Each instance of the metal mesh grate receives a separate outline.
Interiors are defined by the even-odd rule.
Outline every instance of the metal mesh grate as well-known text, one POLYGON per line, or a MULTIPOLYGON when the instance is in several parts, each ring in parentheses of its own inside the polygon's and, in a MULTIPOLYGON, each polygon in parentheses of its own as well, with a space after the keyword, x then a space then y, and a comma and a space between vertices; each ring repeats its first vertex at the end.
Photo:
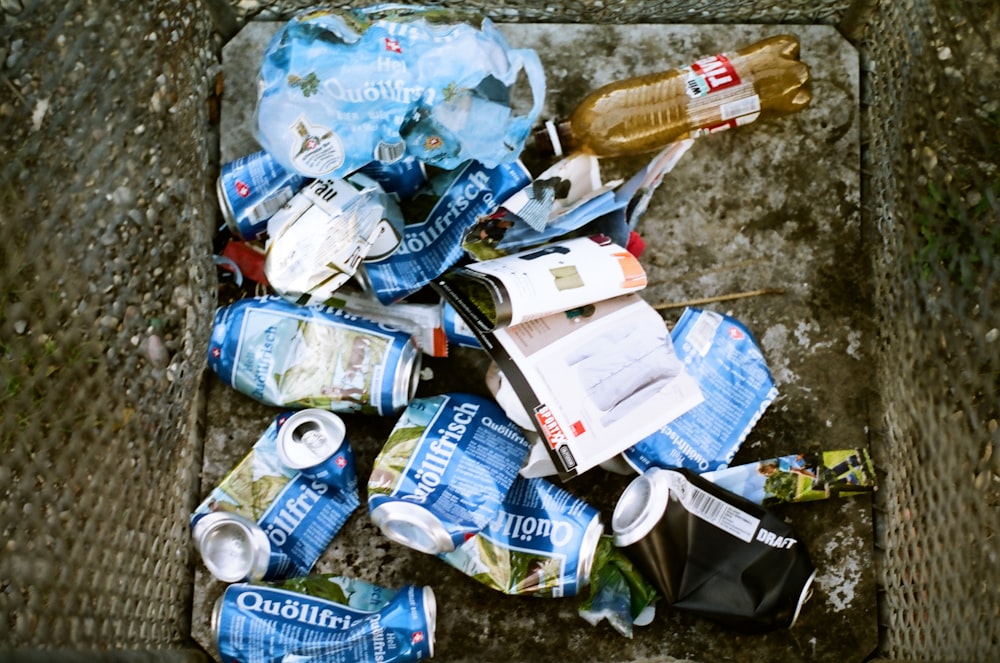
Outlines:
POLYGON ((2 38, 0 208, 4 240, 0 248, 0 399, 3 405, 0 432, 3 549, 0 564, 0 643, 15 647, 150 649, 179 646, 189 633, 190 574, 184 515, 194 499, 200 456, 190 423, 202 366, 202 343, 214 301, 214 269, 205 250, 215 218, 209 189, 212 152, 208 99, 216 47, 207 18, 190 3, 150 3, 127 11, 110 3, 6 3, 2 38))
MULTIPOLYGON (((190 627, 191 565, 185 519, 197 497, 200 448, 196 414, 203 350, 216 289, 208 249, 217 219, 211 186, 218 163, 212 109, 220 40, 212 21, 225 33, 252 17, 287 17, 300 3, 166 1, 130 5, 84 0, 56 3, 5 0, 0 27, 0 326, 0 530, 0 648, 145 651, 133 660, 186 656, 190 627)), ((470 3, 503 21, 831 23, 866 18, 862 42, 867 135, 864 204, 877 310, 880 410, 871 414, 883 484, 878 494, 883 655, 900 658, 988 660, 997 647, 1000 601, 995 581, 998 490, 998 333, 1000 111, 995 85, 1000 70, 993 36, 1000 27, 1000 7, 990 2, 709 1, 645 2, 534 4, 527 2, 470 3)))
POLYGON ((1000 592, 990 578, 997 561, 998 490, 995 475, 998 465, 991 452, 997 444, 1000 302, 997 298, 1000 238, 998 219, 1000 128, 996 89, 989 89, 998 72, 995 36, 1000 14, 995 3, 939 3, 941 10, 918 3, 884 3, 868 30, 868 186, 864 193, 870 225, 879 327, 880 389, 883 405, 884 442, 875 449, 885 470, 885 489, 879 493, 884 535, 882 556, 884 648, 889 656, 955 660, 987 660, 997 645, 1000 592))

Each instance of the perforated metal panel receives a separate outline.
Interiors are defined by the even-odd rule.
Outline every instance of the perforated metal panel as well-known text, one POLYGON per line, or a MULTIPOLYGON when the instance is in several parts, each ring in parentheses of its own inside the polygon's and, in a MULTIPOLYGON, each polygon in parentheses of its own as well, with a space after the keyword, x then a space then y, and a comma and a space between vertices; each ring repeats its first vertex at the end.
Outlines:
MULTIPOLYGON (((212 1, 120 3, 79 0, 57 3, 5 0, 0 6, 0 381, 0 649, 17 648, 26 658, 46 660, 49 649, 79 653, 114 649, 126 660, 199 658, 190 645, 191 554, 185 519, 197 499, 201 449, 197 426, 204 344, 216 296, 210 244, 218 220, 212 187, 218 164, 214 117, 219 52, 224 38, 246 19, 287 17, 299 4, 212 1)), ((479 7, 501 21, 841 23, 863 52, 866 147, 864 192, 866 239, 875 291, 879 405, 871 412, 874 448, 883 480, 877 496, 883 656, 900 659, 990 660, 998 647, 1000 598, 996 582, 998 510, 998 379, 1000 368, 998 292, 1000 117, 996 35, 1000 26, 997 2, 951 1, 647 2, 622 0, 599 3, 450 3, 479 7)))

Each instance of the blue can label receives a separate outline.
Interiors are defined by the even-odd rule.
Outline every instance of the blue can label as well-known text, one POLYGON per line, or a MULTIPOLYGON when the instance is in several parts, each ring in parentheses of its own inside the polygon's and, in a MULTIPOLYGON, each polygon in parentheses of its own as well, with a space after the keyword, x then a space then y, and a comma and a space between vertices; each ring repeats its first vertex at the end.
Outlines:
POLYGON ((670 468, 685 468, 699 474, 727 466, 750 431, 777 395, 777 391, 761 351, 747 328, 735 319, 713 312, 687 308, 670 334, 678 356, 684 363, 687 371, 697 381, 705 400, 624 452, 624 459, 641 474, 652 467, 670 468))
POLYGON ((390 163, 374 161, 361 168, 360 172, 376 180, 387 193, 393 194, 400 200, 405 201, 413 197, 427 182, 426 172, 423 163, 413 155, 407 155, 397 161, 390 163))
POLYGON ((382 505, 398 501, 421 507, 443 526, 454 547, 484 528, 495 519, 530 450, 530 444, 521 431, 494 402, 469 394, 446 394, 414 400, 404 411, 378 456, 368 485, 369 509, 373 511, 382 505))
POLYGON ((353 451, 345 439, 343 446, 334 454, 325 460, 314 466, 301 470, 302 474, 309 478, 348 492, 357 492, 358 485, 353 451))
POLYGON ((434 620, 433 594, 428 588, 404 586, 384 605, 376 610, 367 610, 294 591, 258 585, 237 584, 229 586, 221 598, 216 625, 218 649, 223 663, 253 661, 257 663, 287 663, 291 661, 324 661, 340 663, 379 661, 387 663, 408 663, 430 658, 433 652, 434 620))
POLYGON ((241 300, 217 310, 208 351, 208 364, 223 380, 242 393, 264 403, 281 407, 314 407, 337 412, 357 412, 389 415, 406 405, 397 387, 398 370, 413 371, 412 359, 418 354, 410 335, 334 308, 319 306, 300 306, 276 297, 269 296, 241 300))
POLYGON ((500 511, 484 530, 468 540, 454 551, 439 555, 444 560, 467 575, 503 593, 555 597, 576 595, 587 584, 598 541, 603 530, 598 510, 561 488, 541 478, 529 479, 518 477, 504 501, 500 511))
POLYGON ((463 256, 462 240, 467 231, 475 224, 479 217, 492 213, 503 200, 530 183, 531 177, 523 165, 518 162, 487 168, 474 161, 468 163, 458 174, 438 201, 424 222, 405 226, 401 245, 390 257, 383 261, 363 265, 367 280, 375 296, 384 304, 394 303, 417 291, 457 262, 463 256))
POLYGON ((454 306, 450 303, 444 300, 442 308, 442 319, 444 331, 448 342, 458 346, 482 349, 482 345, 472 329, 458 313, 454 306))
POLYGON ((264 531, 271 545, 271 554, 265 579, 279 579, 308 573, 353 512, 360 505, 356 477, 353 482, 354 489, 339 490, 321 481, 316 481, 282 465, 276 447, 280 428, 290 415, 285 412, 274 419, 248 453, 207 496, 192 515, 190 523, 193 528, 201 517, 215 511, 232 511, 257 522, 264 531))
POLYGON ((218 193, 223 213, 232 229, 241 239, 248 240, 256 239, 266 231, 268 219, 272 216, 300 190, 309 180, 299 174, 287 171, 267 151, 258 151, 223 165, 218 182, 218 193))

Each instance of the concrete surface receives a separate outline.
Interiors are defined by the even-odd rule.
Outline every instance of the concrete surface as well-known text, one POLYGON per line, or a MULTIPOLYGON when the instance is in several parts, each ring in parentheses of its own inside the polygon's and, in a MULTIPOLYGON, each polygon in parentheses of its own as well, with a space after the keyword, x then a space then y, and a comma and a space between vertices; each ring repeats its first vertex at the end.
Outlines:
MULTIPOLYGON (((810 450, 867 447, 872 364, 867 350, 875 338, 869 322, 869 289, 861 253, 858 55, 832 28, 823 26, 670 26, 502 25, 512 45, 535 47, 544 62, 549 83, 544 117, 565 115, 589 89, 623 76, 684 65, 701 56, 737 48, 778 32, 794 32, 812 72, 813 104, 797 116, 755 124, 698 141, 660 188, 639 228, 649 247, 642 258, 651 282, 643 295, 653 304, 676 303, 767 289, 775 293, 704 304, 745 322, 759 341, 781 392, 733 461, 739 463, 810 450)), ((364 503, 333 542, 315 570, 355 576, 390 587, 412 582, 434 587, 439 606, 435 661, 857 661, 865 659, 877 645, 876 604, 871 501, 865 497, 784 506, 779 512, 798 531, 819 571, 812 595, 794 628, 759 636, 741 635, 660 604, 654 621, 626 640, 605 623, 593 628, 577 615, 578 600, 511 597, 492 591, 437 560, 389 542, 370 524, 364 503)), ((239 460, 277 411, 237 393, 208 374, 202 496, 239 460)), ((251 22, 224 50, 225 87, 221 124, 223 162, 257 149, 251 130, 256 71, 265 42, 280 24, 251 22)), ((434 378, 420 383, 420 396, 458 389, 484 394, 485 356, 475 350, 462 350, 446 360, 426 360, 434 378)), ((355 415, 346 417, 362 483, 394 421, 355 415)), ((606 524, 627 479, 595 469, 565 486, 602 510, 606 524)), ((224 587, 199 568, 196 575, 193 637, 214 654, 208 626, 211 605, 224 587)), ((641 160, 606 161, 606 178, 633 173, 641 160)), ((672 326, 682 308, 665 308, 664 321, 672 326)))

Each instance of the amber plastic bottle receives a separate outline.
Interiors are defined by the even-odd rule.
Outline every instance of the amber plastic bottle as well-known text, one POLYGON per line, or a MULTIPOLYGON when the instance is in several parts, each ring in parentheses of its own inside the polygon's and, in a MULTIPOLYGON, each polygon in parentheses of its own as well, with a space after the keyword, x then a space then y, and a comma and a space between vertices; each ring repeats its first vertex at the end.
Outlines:
POLYGON ((807 87, 810 75, 808 66, 799 60, 799 40, 793 35, 776 35, 739 50, 701 59, 689 66, 620 80, 594 90, 577 106, 568 119, 535 130, 536 149, 560 155, 580 150, 602 157, 615 157, 651 152, 682 138, 695 137, 749 123, 760 117, 777 116, 795 112, 807 106, 812 97, 807 87))

